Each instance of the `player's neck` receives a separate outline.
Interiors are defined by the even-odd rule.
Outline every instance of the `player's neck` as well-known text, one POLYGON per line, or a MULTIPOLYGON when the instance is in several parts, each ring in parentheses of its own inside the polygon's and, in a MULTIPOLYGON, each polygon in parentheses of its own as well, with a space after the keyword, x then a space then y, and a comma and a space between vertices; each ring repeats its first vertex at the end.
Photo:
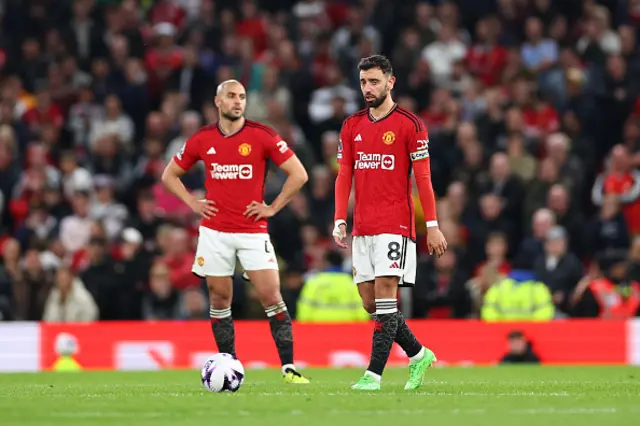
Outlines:
POLYGON ((239 131, 244 125, 245 121, 245 117, 241 117, 239 120, 232 121, 221 116, 219 118, 218 125, 223 134, 227 136, 235 133, 239 131))
POLYGON ((373 108, 369 108, 369 114, 374 121, 381 119, 387 116, 395 106, 395 102, 391 98, 389 95, 385 100, 380 106, 373 108))

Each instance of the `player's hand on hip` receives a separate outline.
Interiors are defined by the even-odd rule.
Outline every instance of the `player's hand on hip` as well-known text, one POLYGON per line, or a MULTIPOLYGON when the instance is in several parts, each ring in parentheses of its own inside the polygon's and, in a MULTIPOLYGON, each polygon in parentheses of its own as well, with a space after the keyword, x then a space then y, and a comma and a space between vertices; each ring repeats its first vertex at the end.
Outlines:
POLYGON ((332 235, 337 246, 342 248, 346 248, 348 247, 345 241, 346 237, 346 223, 343 221, 336 221, 332 235))
POLYGON ((438 257, 442 256, 445 252, 447 248, 447 243, 444 236, 441 231, 437 227, 427 228, 427 241, 429 253, 431 255, 435 253, 438 257))
POLYGON ((262 219, 273 217, 276 213, 274 209, 269 205, 263 202, 252 201, 247 207, 244 213, 247 218, 255 217, 254 221, 256 222, 262 219))
POLYGON ((218 210, 215 206, 215 202, 211 200, 203 199, 195 199, 189 206, 193 212, 205 218, 209 218, 215 216, 218 210))

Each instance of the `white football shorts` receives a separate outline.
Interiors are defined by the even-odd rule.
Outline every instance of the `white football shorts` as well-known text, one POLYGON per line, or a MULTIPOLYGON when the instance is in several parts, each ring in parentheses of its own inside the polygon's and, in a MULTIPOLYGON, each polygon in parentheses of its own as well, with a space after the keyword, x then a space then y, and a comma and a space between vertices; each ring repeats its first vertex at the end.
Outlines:
POLYGON ((375 280, 375 277, 386 276, 400 276, 400 286, 413 286, 415 282, 417 262, 416 242, 407 237, 391 234, 381 234, 372 236, 354 236, 352 246, 352 258, 354 282, 358 284, 362 282, 375 280))
POLYGON ((245 271, 249 271, 273 269, 278 270, 277 258, 268 233, 230 233, 217 231, 200 226, 198 241, 192 272, 200 277, 213 276, 234 276, 237 258, 245 271))

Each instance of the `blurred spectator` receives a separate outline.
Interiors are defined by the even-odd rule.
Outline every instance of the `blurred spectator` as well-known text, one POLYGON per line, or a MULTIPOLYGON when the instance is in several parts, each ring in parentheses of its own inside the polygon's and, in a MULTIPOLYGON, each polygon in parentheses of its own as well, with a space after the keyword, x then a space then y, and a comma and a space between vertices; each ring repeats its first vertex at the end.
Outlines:
POLYGON ((98 319, 98 309, 91 295, 85 287, 83 282, 75 276, 70 268, 62 266, 57 271, 54 287, 49 294, 46 303, 42 320, 49 322, 90 322, 98 319))
POLYGON ((556 223, 555 215, 548 209, 544 208, 536 211, 532 217, 532 224, 531 226, 532 232, 531 236, 527 237, 522 241, 515 260, 517 267, 525 269, 532 269, 533 263, 539 256, 543 254, 544 240, 550 230, 556 223))
MULTIPOLYGON (((545 239, 551 227, 562 226, 569 237, 564 259, 572 257, 576 276, 586 274, 583 265, 613 254, 629 260, 629 276, 636 277, 640 259, 635 238, 640 232, 637 189, 640 181, 640 55, 637 0, 621 2, 598 0, 562 2, 546 0, 376 2, 218 0, 106 1, 75 0, 57 3, 53 14, 42 3, 5 1, 0 28, 0 239, 4 259, 0 271, 0 314, 7 319, 39 318, 56 269, 70 261, 99 307, 101 319, 141 319, 151 265, 168 264, 169 281, 177 293, 177 308, 167 318, 197 318, 201 312, 200 282, 190 272, 199 220, 158 181, 167 162, 201 126, 215 123, 218 113, 213 101, 215 86, 226 79, 240 79, 248 90, 248 116, 273 127, 300 158, 312 177, 311 184, 268 224, 278 254, 286 303, 293 314, 305 275, 319 271, 332 244, 333 187, 340 130, 346 117, 363 107, 356 64, 361 57, 380 52, 393 59, 395 102, 424 120, 429 132, 433 187, 438 197, 439 222, 452 254, 438 260, 428 261, 424 224, 415 186, 417 244, 422 265, 416 291, 420 316, 478 317, 486 292, 515 268, 536 272, 536 260, 546 274, 558 274, 565 262, 550 268, 548 246, 562 243, 545 239)), ((249 286, 234 280, 234 309, 241 318, 262 310, 249 286)), ((268 170, 264 199, 272 201, 287 176, 275 168, 268 170)), ((184 176, 184 183, 194 196, 203 195, 203 163, 184 176)), ((560 311, 583 316, 590 308, 566 292, 560 311)))
POLYGON ((628 261, 618 254, 599 258, 600 270, 604 272, 602 276, 586 275, 576 288, 572 300, 573 316, 619 320, 632 318, 640 315, 640 282, 629 280, 628 272, 628 261))
POLYGON ((418 266, 418 273, 422 278, 416 285, 413 298, 412 316, 418 318, 431 318, 435 319, 452 318, 464 318, 469 312, 469 303, 464 287, 467 278, 465 272, 458 264, 458 259, 455 251, 448 251, 442 256, 436 258, 432 263, 423 263, 418 266))
POLYGON ((523 333, 517 329, 508 333, 508 352, 504 355, 500 361, 501 364, 512 364, 531 363, 536 364, 540 363, 540 360, 533 350, 531 342, 527 340, 523 333))
POLYGON ((169 270, 163 263, 155 263, 151 269, 150 276, 149 293, 144 297, 142 305, 142 318, 148 320, 177 319, 179 315, 179 305, 180 299, 179 292, 173 287, 169 277, 169 270))
POLYGON ((555 216, 557 224, 564 228, 568 234, 569 250, 580 257, 582 257, 585 251, 585 240, 584 236, 585 222, 582 214, 579 210, 572 208, 571 203, 567 189, 563 185, 557 184, 550 187, 547 197, 547 206, 555 216))
POLYGON ((104 236, 99 236, 95 235, 88 241, 87 256, 88 263, 85 269, 79 274, 79 278, 84 282, 87 289, 97 304, 101 320, 110 320, 119 319, 118 294, 118 280, 113 259, 111 255, 108 251, 107 242, 104 236))
POLYGON ((118 144, 126 151, 130 152, 133 148, 134 124, 130 117, 122 112, 122 106, 120 100, 114 95, 108 95, 104 102, 104 110, 101 118, 93 120, 89 138, 91 146, 95 148, 97 141, 106 135, 113 135, 117 137, 118 144))
POLYGON ((328 251, 324 257, 320 271, 306 280, 299 297, 296 318, 300 322, 349 322, 366 321, 370 320, 370 314, 363 308, 361 299, 357 287, 353 282, 351 274, 345 273, 342 268, 343 258, 337 251, 328 251))
POLYGON ((454 65, 458 62, 463 60, 467 53, 467 48, 463 42, 458 39, 455 28, 449 25, 442 25, 438 32, 437 40, 427 46, 422 52, 423 59, 428 63, 433 79, 436 84, 444 84, 448 83, 452 75, 454 65))
POLYGON ((525 23, 526 40, 522 47, 522 58, 525 66, 532 72, 540 72, 545 71, 555 64, 558 58, 558 47, 556 43, 553 39, 545 39, 543 31, 544 29, 542 21, 537 17, 529 17, 525 23))
POLYGON ((60 224, 60 239, 65 250, 72 254, 77 251, 88 245, 90 237, 91 227, 92 222, 89 216, 89 207, 90 197, 89 193, 82 191, 76 191, 73 196, 72 203, 73 215, 68 216, 63 219, 60 224))
POLYGON ((121 204, 117 203, 115 199, 114 188, 115 182, 112 177, 105 175, 98 175, 94 177, 95 196, 92 201, 89 216, 92 220, 99 221, 104 225, 108 240, 114 240, 120 233, 128 217, 128 213, 125 207, 121 204))
POLYGON ((182 295, 182 302, 180 318, 188 320, 203 320, 209 318, 209 307, 207 299, 202 290, 194 287, 185 290, 182 295))
POLYGON ((589 252, 599 255, 613 250, 623 250, 629 247, 630 243, 630 236, 626 221, 620 209, 620 204, 617 196, 613 195, 606 195, 603 199, 601 208, 599 214, 592 221, 589 226, 588 234, 590 238, 589 252))
POLYGON ((593 187, 592 194, 592 202, 597 206, 602 205, 604 196, 610 194, 618 196, 622 206, 622 210, 626 220, 630 233, 633 234, 640 232, 640 171, 632 169, 630 163, 630 156, 627 148, 623 145, 617 145, 612 151, 607 171, 598 177, 593 187))
POLYGON ((566 311, 568 299, 573 290, 582 277, 582 266, 578 258, 572 253, 568 251, 568 236, 564 228, 557 226, 547 232, 544 251, 546 252, 537 258, 534 263, 534 268, 536 279, 541 282, 547 285, 552 294, 557 313, 566 311))
POLYGON ((40 259, 39 252, 33 248, 25 252, 24 258, 20 263, 14 283, 14 294, 16 310, 16 319, 26 321, 36 321, 42 319, 45 303, 53 283, 53 277, 51 271, 45 270, 40 259))
POLYGON ((509 277, 493 284, 486 294, 484 298, 481 314, 481 318, 485 321, 548 321, 554 318, 554 308, 551 294, 544 283, 530 279, 529 275, 514 271, 509 277))
POLYGON ((200 285, 201 279, 191 273, 191 269, 194 261, 195 253, 190 244, 189 235, 184 229, 174 228, 169 235, 169 244, 166 251, 160 261, 166 265, 170 271, 170 281, 173 286, 178 289, 186 289, 186 288, 200 285))

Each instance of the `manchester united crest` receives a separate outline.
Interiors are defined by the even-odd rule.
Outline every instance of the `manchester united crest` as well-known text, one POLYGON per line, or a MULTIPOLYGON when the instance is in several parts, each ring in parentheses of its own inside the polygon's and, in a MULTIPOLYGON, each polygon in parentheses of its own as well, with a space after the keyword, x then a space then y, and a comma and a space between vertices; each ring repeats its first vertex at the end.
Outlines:
POLYGON ((239 146, 238 150, 239 152, 242 156, 248 156, 251 152, 251 145, 247 143, 243 143, 239 146))
POLYGON ((392 131, 388 131, 384 133, 382 137, 383 142, 387 145, 390 145, 394 143, 396 138, 395 133, 392 131))
POLYGON ((197 263, 201 268, 204 264, 204 258, 200 256, 198 257, 197 258, 197 263))

